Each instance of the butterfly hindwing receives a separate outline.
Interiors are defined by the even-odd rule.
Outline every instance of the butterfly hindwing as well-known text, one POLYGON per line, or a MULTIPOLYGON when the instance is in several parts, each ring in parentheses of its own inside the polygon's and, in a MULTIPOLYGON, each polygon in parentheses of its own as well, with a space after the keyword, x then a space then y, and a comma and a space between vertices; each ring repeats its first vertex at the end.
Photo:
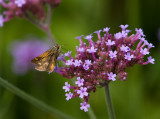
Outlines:
POLYGON ((48 63, 47 70, 48 72, 52 72, 54 69, 56 61, 57 57, 56 59, 56 54, 54 54, 50 57, 49 61, 49 65, 48 63))

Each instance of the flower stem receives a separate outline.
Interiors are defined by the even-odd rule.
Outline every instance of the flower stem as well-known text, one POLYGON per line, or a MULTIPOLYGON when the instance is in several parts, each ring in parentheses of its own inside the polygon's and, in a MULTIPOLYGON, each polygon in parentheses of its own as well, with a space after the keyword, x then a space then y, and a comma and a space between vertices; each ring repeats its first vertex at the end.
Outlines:
POLYGON ((87 115, 91 118, 89 119, 97 119, 91 107, 90 108, 87 113, 89 114, 87 115))
POLYGON ((52 107, 51 107, 43 102, 26 93, 21 90, 13 85, 6 81, 0 77, 0 85, 7 89, 16 95, 20 97, 36 107, 44 111, 45 112, 46 112, 54 116, 56 115, 60 117, 61 118, 69 119, 73 119, 73 118, 56 109, 55 109, 52 107))
POLYGON ((26 19, 37 26, 39 29, 45 29, 42 27, 44 27, 42 23, 40 23, 36 20, 31 17, 30 17, 28 13, 26 13, 24 14, 26 19))
POLYGON ((108 111, 109 119, 116 119, 113 107, 110 93, 109 86, 109 82, 105 84, 105 91, 106 103, 108 111))
POLYGON ((54 46, 55 44, 55 42, 52 34, 50 28, 47 29, 43 31, 47 34, 47 35, 50 40, 52 45, 54 46))
POLYGON ((51 24, 51 20, 53 9, 51 5, 48 5, 48 10, 47 15, 46 22, 49 26, 51 24))
POLYGON ((50 28, 51 16, 52 14, 51 9, 49 6, 49 11, 47 19, 46 18, 47 22, 46 23, 42 23, 36 20, 31 17, 26 13, 25 14, 25 18, 29 21, 35 25, 40 29, 46 33, 46 34, 50 40, 52 45, 54 46, 55 45, 55 41, 52 34, 50 28))

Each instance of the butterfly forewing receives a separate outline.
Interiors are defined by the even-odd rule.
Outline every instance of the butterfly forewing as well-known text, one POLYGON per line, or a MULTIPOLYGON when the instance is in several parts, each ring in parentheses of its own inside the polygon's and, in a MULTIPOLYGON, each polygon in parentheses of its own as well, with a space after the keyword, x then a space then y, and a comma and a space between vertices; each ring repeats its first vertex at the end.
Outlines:
POLYGON ((52 49, 50 49, 48 50, 39 56, 31 60, 31 62, 35 64, 44 58, 51 54, 52 54, 52 49))

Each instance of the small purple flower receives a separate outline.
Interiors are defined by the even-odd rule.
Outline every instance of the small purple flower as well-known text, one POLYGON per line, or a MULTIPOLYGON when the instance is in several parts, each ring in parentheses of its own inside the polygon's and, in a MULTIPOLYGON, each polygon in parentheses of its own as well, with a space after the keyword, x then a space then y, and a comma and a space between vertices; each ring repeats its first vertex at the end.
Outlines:
POLYGON ((127 34, 132 31, 130 30, 126 30, 125 31, 127 34))
POLYGON ((82 61, 80 60, 75 60, 74 65, 75 67, 79 67, 81 65, 82 61))
POLYGON ((85 37, 83 38, 89 40, 92 39, 93 36, 91 35, 89 35, 85 37))
POLYGON ((85 98, 83 97, 88 96, 87 88, 85 87, 80 87, 80 90, 77 90, 77 94, 78 93, 80 98, 85 98))
POLYGON ((77 81, 75 81, 75 84, 79 86, 78 87, 84 86, 83 85, 84 79, 82 77, 82 79, 79 77, 77 77, 77 81))
POLYGON ((127 25, 120 25, 120 26, 124 32, 125 30, 129 25, 125 24, 127 25))
POLYGON ((125 32, 127 31, 122 31, 121 35, 123 38, 127 36, 129 34, 125 32))
POLYGON ((108 79, 113 81, 117 80, 115 78, 116 76, 117 75, 112 73, 114 72, 111 72, 106 75, 108 75, 108 79))
POLYGON ((122 38, 122 33, 120 31, 118 34, 117 32, 114 36, 117 40, 121 38, 122 38))
POLYGON ((130 53, 128 53, 124 55, 126 60, 130 61, 134 56, 135 55, 130 55, 130 53))
POLYGON ((144 41, 142 42, 146 41, 144 37, 138 38, 141 40, 139 41, 144 41))
POLYGON ((81 37, 84 35, 82 35, 77 37, 74 39, 78 39, 80 43, 81 47, 83 44, 81 37))
POLYGON ((153 56, 149 56, 148 58, 148 62, 154 64, 155 59, 153 58, 151 57, 153 56))
POLYGON ((72 51, 68 51, 68 52, 64 54, 64 56, 68 56, 69 57, 72 51))
POLYGON ((149 52, 147 48, 143 48, 145 49, 141 49, 140 52, 141 53, 144 55, 145 55, 149 54, 149 52))
POLYGON ((65 86, 63 86, 63 89, 66 91, 64 92, 69 92, 70 90, 70 84, 67 83, 69 82, 65 82, 65 86))
POLYGON ((149 42, 148 47, 151 48, 155 47, 151 42, 150 44, 149 42))
POLYGON ((92 42, 92 37, 93 37, 92 34, 89 35, 83 38, 86 39, 89 41, 89 45, 92 46, 93 40, 92 42))
POLYGON ((87 65, 91 65, 91 63, 92 65, 91 60, 85 60, 85 64, 87 65))
POLYGON ((94 32, 95 33, 97 33, 99 41, 101 41, 101 39, 100 32, 103 30, 99 30, 94 32))
POLYGON ((58 62, 60 60, 64 60, 65 56, 62 54, 57 58, 58 62))
POLYGON ((144 44, 146 45, 150 45, 149 44, 147 40, 144 40, 144 44))
POLYGON ((139 29, 135 28, 135 30, 140 37, 142 36, 143 38, 145 36, 142 29, 141 28, 139 29))
POLYGON ((87 109, 91 106, 88 104, 86 103, 88 102, 83 102, 85 103, 80 103, 81 106, 80 109, 85 111, 86 112, 89 110, 87 109))
POLYGON ((72 65, 73 63, 73 59, 69 60, 67 60, 65 64, 68 65, 72 65))
POLYGON ((78 48, 77 51, 82 52, 86 51, 85 50, 83 47, 82 48, 78 48))
POLYGON ((107 27, 103 29, 104 32, 108 32, 110 28, 108 27, 107 27))
POLYGON ((109 55, 111 59, 114 58, 118 57, 117 56, 117 51, 113 51, 115 52, 111 51, 110 50, 109 55))
POLYGON ((26 0, 15 0, 15 4, 19 7, 22 7, 25 3, 26 5, 26 0))
POLYGON ((0 27, 3 27, 4 20, 3 15, 0 15, 0 27))
POLYGON ((95 53, 97 50, 97 48, 95 48, 95 50, 93 45, 90 49, 87 49, 87 52, 91 53, 95 53))
POLYGON ((67 101, 72 98, 73 94, 73 93, 70 92, 65 94, 66 98, 67 101))
POLYGON ((75 39, 80 39, 85 35, 83 35, 75 37, 75 39))
POLYGON ((57 66, 54 67, 53 73, 61 71, 60 70, 60 68, 57 63, 57 66))
POLYGON ((83 67, 86 71, 87 70, 89 69, 89 65, 85 64, 84 63, 83 67))
POLYGON ((127 46, 122 45, 121 48, 120 46, 121 51, 126 52, 130 51, 130 48, 127 46))
POLYGON ((106 45, 110 46, 115 45, 115 41, 108 40, 106 43, 105 41, 106 45))
POLYGON ((101 34, 99 33, 103 30, 99 30, 97 31, 93 32, 99 34, 101 34))

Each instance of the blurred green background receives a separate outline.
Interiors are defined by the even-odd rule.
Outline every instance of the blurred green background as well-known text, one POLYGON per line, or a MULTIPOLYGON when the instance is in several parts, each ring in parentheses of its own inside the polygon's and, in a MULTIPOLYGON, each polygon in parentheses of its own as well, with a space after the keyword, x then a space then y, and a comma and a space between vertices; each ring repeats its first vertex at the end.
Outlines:
MULTIPOLYGON (((158 30, 160 27, 160 0, 62 0, 60 6, 54 10, 51 28, 55 38, 56 38, 58 43, 62 45, 65 49, 73 51, 72 56, 75 54, 75 46, 79 44, 78 40, 73 39, 77 36, 82 35, 88 35, 97 30, 107 27, 111 27, 110 33, 115 33, 120 31, 119 25, 124 24, 129 24, 129 29, 134 33, 134 28, 143 28, 147 40, 157 46, 151 50, 151 54, 155 59, 155 65, 150 64, 146 66, 141 66, 137 65, 132 68, 128 69, 128 76, 126 81, 120 81, 112 82, 110 86, 112 98, 117 119, 160 119, 160 73, 160 64, 159 60, 160 56, 159 50, 160 52, 158 37, 158 30)), ((8 51, 9 44, 15 40, 22 40, 28 38, 35 38, 46 39, 46 35, 32 24, 24 19, 14 19, 5 24, 3 28, 0 28, 0 77, 2 77, 26 92, 43 101, 55 108, 78 119, 89 119, 88 114, 80 110, 80 100, 77 98, 66 101, 64 90, 61 88, 68 79, 64 78, 58 74, 49 74, 46 72, 39 72, 31 69, 27 74, 19 76, 13 73, 11 67, 14 59, 8 51)), ((57 115, 54 117, 38 109, 22 99, 0 86, 0 119, 58 119, 57 115)), ((95 93, 92 93, 89 102, 98 119, 108 119, 108 114, 105 102, 104 89, 100 87, 95 93)))

